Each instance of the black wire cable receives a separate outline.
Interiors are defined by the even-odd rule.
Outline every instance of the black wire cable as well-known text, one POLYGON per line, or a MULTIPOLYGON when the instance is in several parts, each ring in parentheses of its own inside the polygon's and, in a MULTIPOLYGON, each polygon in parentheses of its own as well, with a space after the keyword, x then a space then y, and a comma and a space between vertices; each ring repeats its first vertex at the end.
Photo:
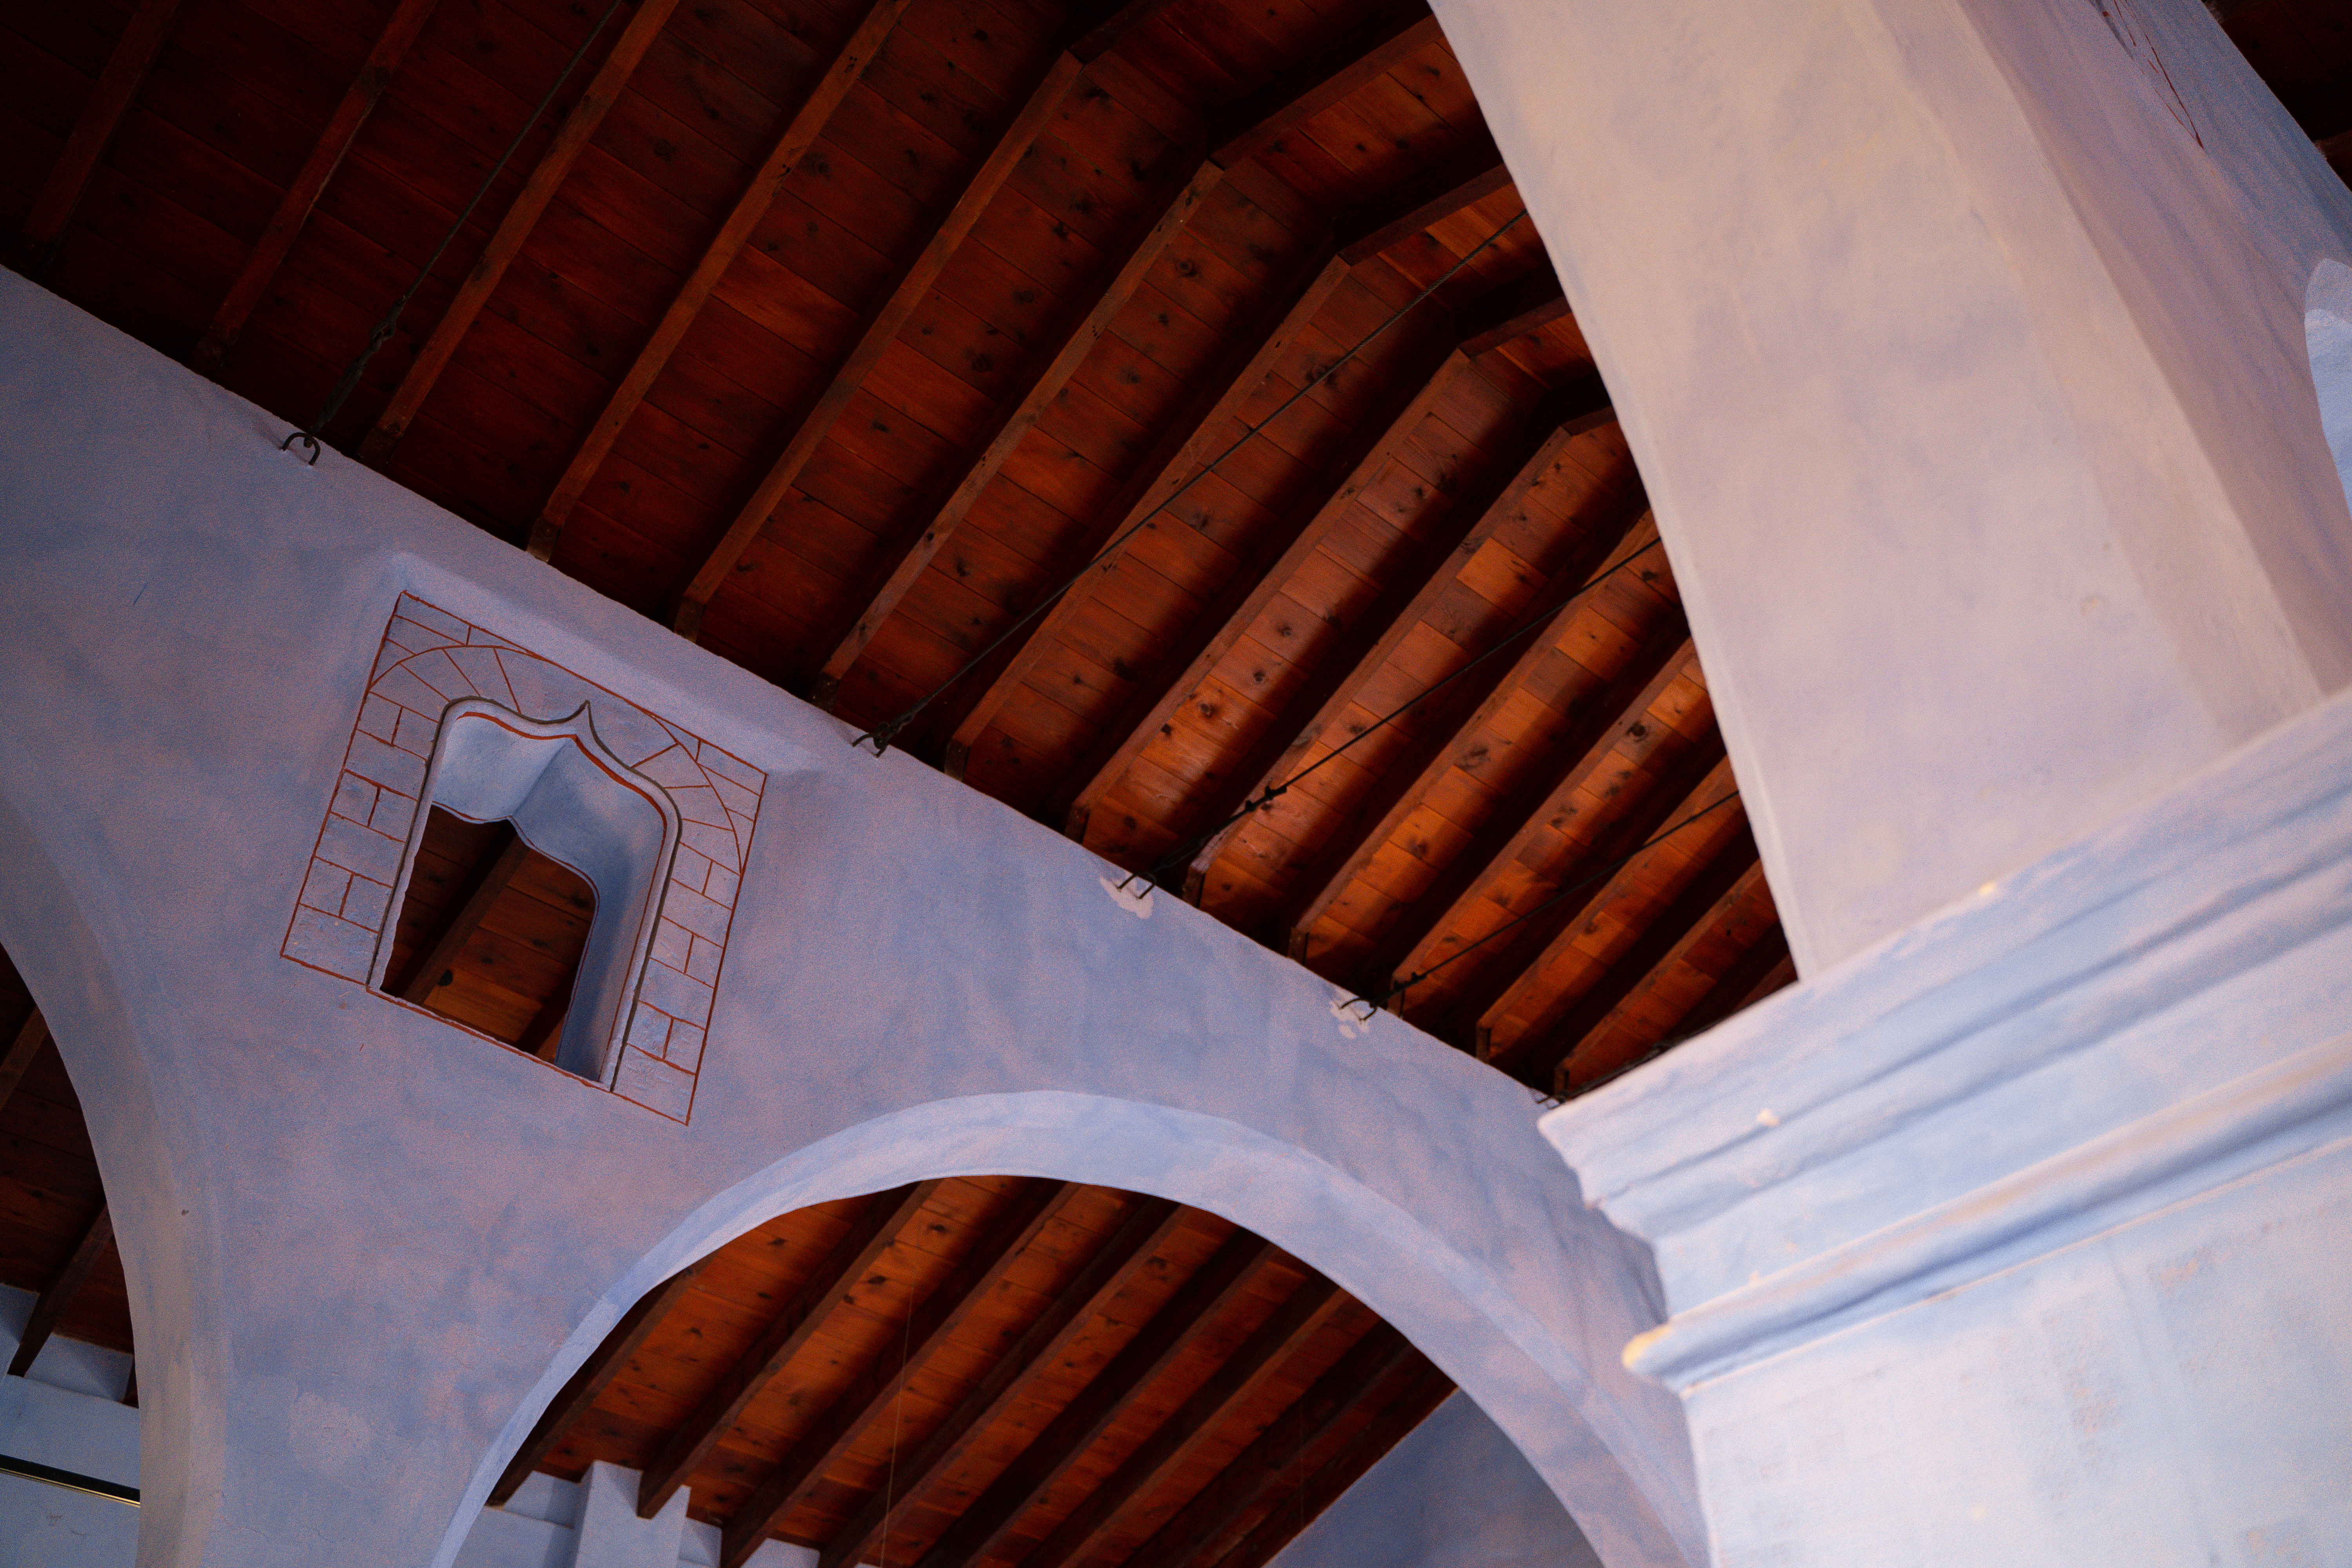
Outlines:
POLYGON ((1098 553, 1041 598, 974 656, 897 717, 853 739, 853 748, 872 742, 877 757, 885 753, 898 733, 944 692, 953 688, 1027 625, 1167 510, 1199 480, 1216 471, 1221 464, 1388 330, 1432 297, 1442 287, 1528 215, 1523 210, 1504 223, 1439 277, 1326 366, 1317 369, 1272 413, 1244 431, 1207 464, 1196 469, 1171 494, 1109 542, 1098 553))
POLYGON ((280 443, 280 451, 290 449, 298 440, 305 444, 309 462, 315 467, 320 448, 320 435, 355 388, 368 363, 394 336, 402 315, 532 130, 538 125, 584 56, 621 6, 625 0, 612 0, 494 164, 411 283, 395 300, 329 394, 320 411, 309 425, 293 432, 280 443))

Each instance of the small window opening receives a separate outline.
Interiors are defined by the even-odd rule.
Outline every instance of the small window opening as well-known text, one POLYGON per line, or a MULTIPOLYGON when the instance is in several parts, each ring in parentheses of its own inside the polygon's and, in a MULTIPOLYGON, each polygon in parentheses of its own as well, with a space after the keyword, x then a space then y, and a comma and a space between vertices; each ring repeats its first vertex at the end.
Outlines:
POLYGON ((396 926, 382 989, 543 1059, 554 1061, 596 910, 594 888, 576 871, 530 847, 509 820, 476 823, 436 805, 430 809, 396 926))

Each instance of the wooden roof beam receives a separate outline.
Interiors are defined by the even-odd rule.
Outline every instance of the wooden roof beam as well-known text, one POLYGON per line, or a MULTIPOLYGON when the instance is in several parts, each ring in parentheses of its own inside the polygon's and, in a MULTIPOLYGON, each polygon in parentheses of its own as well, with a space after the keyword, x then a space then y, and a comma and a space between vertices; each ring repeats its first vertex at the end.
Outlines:
MULTIPOLYGON (((866 1428, 893 1405, 910 1373, 993 1292, 1015 1261, 1075 1189, 1070 1184, 1027 1181, 941 1282, 910 1310, 901 1335, 902 1355, 875 1360, 821 1413, 772 1471, 756 1485, 730 1521, 729 1529, 754 1541, 764 1539, 810 1492, 866 1428)), ((641 1511, 650 1518, 669 1496, 642 1493, 641 1511)))
POLYGON ((394 988, 403 999, 422 1005, 440 984, 463 947, 478 932, 486 915, 527 861, 531 852, 509 823, 500 823, 497 848, 476 863, 460 900, 435 937, 411 959, 407 972, 394 988))
MULTIPOLYGON (((793 112, 718 230, 599 412, 532 524, 527 548, 538 559, 551 559, 557 540, 572 511, 729 270, 764 218, 784 182, 821 136, 835 110, 879 52, 909 0, 873 0, 864 16, 793 112)), ((897 299, 886 294, 885 309, 897 299)))
POLYGON ((678 0, 640 0, 635 13, 558 131, 410 365, 360 447, 361 460, 380 468, 407 430, 439 377, 557 191, 667 21, 678 0))
MULTIPOLYGON (((1183 1209, 1167 1199, 1150 1198, 1141 1202, 957 1405, 941 1425, 897 1466, 895 1489, 869 1496, 850 1521, 822 1549, 819 1568, 841 1568, 865 1562, 904 1511, 931 1489, 1035 1373, 1060 1358, 1076 1334, 1183 1221, 1183 1209)), ((719 1568, 740 1568, 761 1538, 738 1534, 731 1527, 722 1542, 719 1568)))
POLYGON ((1069 775, 1047 811, 1064 817, 1068 836, 1082 839, 1093 808, 1192 691, 1231 648, 1339 521, 1376 474, 1394 444, 1417 426, 1468 367, 1466 359, 1452 348, 1450 331, 1424 346, 1334 453, 1299 503, 1258 539, 1249 557, 1202 616, 1186 626, 1151 677, 1143 681, 1069 775))
POLYGON ((187 360, 190 367, 209 376, 219 370, 362 126, 437 4, 437 0, 400 0, 383 27, 357 75, 334 110, 187 360))
POLYGON ((1229 1413, 1261 1388, 1266 1377, 1349 1300, 1328 1279, 1311 1273, 1110 1475, 1082 1500, 1055 1529, 1021 1561, 1018 1568, 1061 1568, 1087 1552, 1126 1508, 1149 1491, 1158 1479, 1190 1457, 1229 1413))
POLYGON ((1570 314, 1570 306, 1549 260, 1545 256, 1534 269, 1513 282, 1500 286, 1464 308, 1462 318, 1463 353, 1475 358, 1517 337, 1537 331, 1570 314))
POLYGON ((1223 1314, 1274 1250, 1270 1243, 1239 1229, 1160 1308, 918 1561, 914 1568, 959 1568, 985 1560, 1009 1531, 1152 1381, 1170 1366, 1193 1332, 1223 1314))
MULTIPOLYGON (((1052 57, 985 157, 974 167, 940 223, 866 316, 856 338, 796 426, 779 454, 695 573, 673 614, 674 622, 692 635, 708 603, 798 479, 872 369, 929 292, 945 268, 1075 85, 1083 65, 1073 50, 1052 57)), ((550 511, 533 531, 533 553, 551 552, 562 518, 550 511)))
POLYGON ((1367 201, 1340 214, 1335 225, 1340 237, 1339 255, 1351 264, 1361 262, 1512 184, 1510 174, 1490 136, 1482 132, 1475 144, 1418 172, 1367 201))
POLYGON ((1784 929, 1777 923, 1759 936, 1665 1033, 1667 1041, 1685 1040, 1708 1030, 1786 983, 1773 984, 1784 968, 1793 968, 1784 929))
POLYGON ((639 1512, 650 1517, 694 1471, 742 1413, 810 1338, 835 1303, 863 1279, 884 1251, 914 1219, 941 1184, 935 1178, 877 1194, 863 1206, 849 1229, 778 1311, 756 1341, 723 1372, 685 1422, 664 1441, 641 1475, 639 1512))
POLYGON ((54 1332, 72 1301, 112 1239, 110 1212, 103 1203, 63 1267, 37 1299, 7 1371, 10 1376, 24 1376, 54 1332))
POLYGON ((4 1057, 0 1055, 0 1106, 4 1108, 49 1038, 44 1017, 37 1006, 18 1029, 4 1057))
POLYGON ((953 535, 972 506, 1055 398, 1202 201, 1223 179, 1222 169, 1200 162, 1151 220, 1133 235, 1116 269, 1087 309, 1068 321, 1049 352, 1033 355, 1024 379, 998 402, 982 437, 944 488, 922 508, 920 525, 904 539, 859 591, 846 629, 836 636, 812 684, 812 699, 824 707, 872 637, 913 588, 933 558, 953 535))
POLYGON ((139 0, 92 88, 54 164, 45 179, 5 258, 9 267, 38 281, 53 258, 91 178, 169 35, 180 0, 139 0))
POLYGON ((1068 51, 1083 64, 1089 64, 1116 48, 1129 33, 1165 9, 1171 0, 1129 0, 1115 7, 1076 38, 1068 51))
POLYGON ((1212 135, 1212 159, 1227 169, 1264 150, 1292 129, 1345 98, 1443 35, 1425 0, 1402 0, 1385 6, 1308 65, 1276 80, 1219 121, 1212 135))

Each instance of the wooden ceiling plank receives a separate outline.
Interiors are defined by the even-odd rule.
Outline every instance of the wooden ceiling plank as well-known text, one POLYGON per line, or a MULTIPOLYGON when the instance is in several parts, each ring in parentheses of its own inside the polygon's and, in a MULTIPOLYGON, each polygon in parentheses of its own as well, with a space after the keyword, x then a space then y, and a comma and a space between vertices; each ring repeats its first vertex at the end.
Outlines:
MULTIPOLYGON (((1308 931, 1467 754, 1512 698, 1547 661, 1570 624, 1588 608, 1578 590, 1638 548, 1643 510, 1639 497, 1598 521, 1569 560, 1549 576, 1535 596, 1538 605, 1559 605, 1508 666, 1494 663, 1486 677, 1472 676, 1452 710, 1458 718, 1450 725, 1436 727, 1374 782, 1372 793, 1300 876, 1278 921, 1290 956, 1305 960, 1308 931)), ((1552 466, 1573 436, 1566 426, 1554 429, 1496 505, 1507 515, 1552 466)))
MULTIPOLYGON (((1235 769, 1209 815, 1228 820, 1249 800, 1280 788, 1307 766, 1407 637, 1451 587, 1460 570, 1510 518, 1510 506, 1542 473, 1534 461, 1549 449, 1563 419, 1591 415, 1592 403, 1608 401, 1596 378, 1566 400, 1549 398, 1504 437, 1503 450, 1481 465, 1438 523, 1386 575, 1385 590, 1356 624, 1345 628, 1340 642, 1235 769)), ((1186 868, 1185 898, 1198 903, 1210 868, 1244 824, 1229 820, 1197 847, 1186 868)), ((1496 676, 1507 667, 1489 665, 1496 676)))
POLYGON ((361 130, 437 4, 437 0, 401 0, 383 27, 360 70, 333 111, 186 361, 191 368, 208 376, 218 372, 361 130))
POLYGON ((919 1560, 914 1568, 961 1568, 984 1560, 1022 1517, 1092 1445, 1143 1390, 1172 1363, 1194 1331, 1215 1320, 1248 1287, 1260 1264, 1274 1253, 1271 1244, 1247 1231, 1238 1230, 1187 1280, 919 1560))
POLYGON ((1212 134, 1213 162, 1227 167, 1252 156, 1297 126, 1345 98, 1443 35, 1425 0, 1405 0, 1384 7, 1309 64, 1284 75, 1223 118, 1212 134))
POLYGON ((639 0, 635 12, 557 132, 394 390, 394 395, 361 445, 360 459, 380 468, 409 428, 437 380, 558 190, 665 25, 678 0, 639 0))
POLYGON ((1635 941, 1580 994, 1558 996, 1547 1003, 1511 1047, 1496 1051, 1491 1062, 1506 1071, 1534 1077, 1565 1089, 1576 1054, 1590 1036, 1606 1024, 1621 1004, 1648 984, 1721 921, 1727 900, 1742 889, 1758 865, 1757 846, 1746 825, 1696 871, 1664 910, 1644 921, 1635 941))
POLYGON ((729 1522, 729 1530, 755 1542, 765 1538, 824 1479, 827 1470, 898 1397, 909 1372, 984 1301, 1048 1221, 1079 1189, 1069 1184, 1027 1181, 950 1274, 911 1312, 901 1337, 902 1355, 878 1357, 822 1413, 770 1474, 760 1481, 729 1522))
POLYGON ((498 850, 477 863, 464 892, 448 919, 429 943, 425 943, 395 989, 403 999, 421 1005, 436 989, 467 942, 474 937, 489 910, 530 858, 530 850, 509 823, 495 825, 502 829, 498 850))
POLYGON ((1463 312, 1463 352, 1475 357, 1570 314, 1570 308, 1547 255, 1540 255, 1536 268, 1519 279, 1500 287, 1465 307, 1463 312))
POLYGON ((0 1057, 0 1107, 5 1107, 47 1043, 48 1036, 44 1015, 36 1007, 16 1032, 5 1057, 0 1057))
POLYGON ((1511 176, 1490 136, 1482 132, 1475 144, 1422 170, 1339 216, 1334 225, 1340 237, 1339 255, 1351 264, 1365 260, 1511 184, 1511 176))
MULTIPOLYGON (((1083 64, 1072 50, 1054 55, 986 155, 975 165, 939 226, 867 316, 856 340, 721 537, 698 567, 681 597, 679 611, 690 615, 698 628, 700 613, 794 484, 880 358, 929 294, 988 205, 1005 184, 1077 80, 1083 64)), ((533 535, 533 552, 552 549, 552 534, 542 539, 545 516, 533 535)))
POLYGON ((795 110, 627 369, 606 399, 534 521, 528 548, 538 559, 549 560, 566 521, 713 294, 769 211, 782 184, 824 132, 834 113, 883 47, 910 0, 872 0, 865 15, 795 110))
MULTIPOLYGON (((1162 436, 1106 507, 1076 555, 1090 561, 1114 541, 1177 497, 1220 453, 1212 444, 1254 395, 1297 334, 1311 321, 1349 270, 1325 247, 1311 252, 1250 323, 1234 333, 1228 353, 1200 381, 1192 395, 1164 425, 1162 436)), ((961 778, 971 748, 1045 652, 1080 618, 1097 585, 1118 571, 1116 554, 1073 585, 996 660, 947 723, 946 772, 961 778)))
POLYGON ((498 1508, 507 1502, 625 1368, 667 1311, 680 1300, 707 1260, 698 1260, 667 1279, 635 1303, 551 1403, 494 1485, 488 1505, 498 1508))
POLYGON ((924 507, 921 527, 906 538, 860 591, 847 630, 837 637, 816 672, 812 698, 825 706, 864 648, 961 523, 970 509, 1068 381, 1167 247, 1178 238, 1193 212, 1223 179, 1223 169, 1205 163, 1197 164, 1153 219, 1132 237, 1118 268, 1087 310, 1067 323, 1051 353, 1034 355, 1025 378, 1000 400, 982 436, 942 494, 924 507))
POLYGON ((1350 1299, 1321 1275, 1309 1275, 1156 1429, 1042 1542, 1020 1561, 1019 1568, 1062 1568, 1088 1552, 1126 1508, 1148 1492, 1160 1479, 1192 1455, 1228 1414, 1260 1389, 1265 1377, 1350 1299))
POLYGON ((1129 33, 1164 10, 1172 0, 1127 0, 1080 36, 1072 45, 1069 51, 1080 63, 1090 63, 1117 47, 1129 33))
MULTIPOLYGON (((1150 1197, 1139 1204, 957 1405, 939 1428, 897 1464, 894 1489, 874 1493, 821 1552, 818 1568, 844 1568, 865 1561, 908 1507, 920 1501, 1034 1373, 1056 1361, 1075 1336, 1182 1222, 1186 1211, 1169 1200, 1150 1197)), ((730 1533, 721 1543, 720 1568, 741 1568, 760 1539, 730 1533)))
POLYGON ((1645 634, 1633 658, 1583 709, 1581 719, 1557 747, 1555 767, 1533 773, 1497 809, 1468 845, 1453 857, 1434 882, 1402 910, 1368 958, 1364 984, 1380 989, 1437 961, 1442 939, 1472 903, 1486 895, 1496 880, 1601 767, 1622 731, 1638 722, 1694 656, 1685 619, 1677 607, 1645 634))
POLYGON ((1626 877, 1640 874, 1633 864, 1619 865, 1682 814, 1706 806, 1720 795, 1720 787, 1709 793, 1709 780, 1726 766, 1721 733, 1712 729, 1703 742, 1690 745, 1644 786, 1640 795, 1596 836, 1584 853, 1561 870, 1559 887, 1582 885, 1579 890, 1520 924, 1501 942, 1501 951, 1465 988, 1453 1008, 1449 1035, 1472 1040, 1483 1060, 1491 1053, 1493 1031, 1543 984, 1543 975, 1575 937, 1582 917, 1626 877))
POLYGON ((1082 840, 1093 808, 1332 531, 1359 494, 1377 475, 1389 451, 1424 419, 1470 366, 1453 346, 1450 330, 1425 344, 1373 409, 1351 430, 1297 504, 1257 540, 1249 558, 1203 614, 1183 628, 1182 635, 1068 775, 1069 782, 1049 805, 1048 815, 1063 816, 1067 836, 1082 840))
POLYGON ((37 280, 53 258, 88 185, 171 31, 180 0, 139 0, 84 103, 55 163, 51 167, 5 256, 7 266, 37 280))
POLYGON ((1727 1019, 1780 986, 1768 984, 1792 961, 1784 929, 1777 923, 1759 936, 1667 1032, 1667 1038, 1676 1040, 1692 1037, 1727 1019))
POLYGON ((10 1376, 24 1376, 51 1336, 112 1238, 110 1209, 102 1204, 64 1266, 37 1297, 7 1371, 10 1376))
POLYGON ((681 1426, 671 1433, 641 1474, 639 1514, 650 1518, 699 1465, 751 1404, 816 1331, 833 1307, 870 1270, 880 1255, 913 1220, 942 1183, 935 1178, 877 1194, 861 1209, 856 1221, 773 1317, 759 1337, 720 1376, 681 1426))
POLYGON ((1270 1422, 1260 1434, 1122 1564, 1120 1568, 1183 1568, 1205 1552, 1272 1487, 1309 1447, 1345 1417, 1372 1387, 1418 1353, 1403 1335, 1383 1321, 1371 1328, 1297 1400, 1270 1422))

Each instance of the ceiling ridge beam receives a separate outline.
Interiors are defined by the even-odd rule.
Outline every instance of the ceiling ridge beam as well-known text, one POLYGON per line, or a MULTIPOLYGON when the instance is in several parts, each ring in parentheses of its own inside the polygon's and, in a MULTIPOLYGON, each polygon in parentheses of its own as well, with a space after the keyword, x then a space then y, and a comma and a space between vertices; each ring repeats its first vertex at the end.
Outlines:
MULTIPOLYGON (((895 1487, 869 1496, 845 1527, 822 1548, 818 1568, 844 1568, 862 1562, 908 1508, 919 1502, 1034 1374, 1059 1358, 1074 1338, 1185 1219, 1185 1210, 1169 1199, 1149 1198, 1142 1200, 958 1403, 943 1422, 897 1465, 895 1487)), ((761 1538, 728 1536, 722 1542, 719 1568, 740 1568, 761 1538)))
MULTIPOLYGON (((1303 962, 1307 955, 1308 931, 1454 768, 1470 765, 1477 737, 1555 652, 1559 637, 1591 607, 1579 589, 1642 549, 1643 507, 1637 491, 1632 504, 1621 506, 1579 540, 1572 554, 1549 574, 1532 597, 1538 605, 1560 601, 1508 666, 1494 665, 1486 677, 1471 677, 1451 708, 1452 723, 1436 725, 1375 780, 1370 794, 1315 858, 1290 893, 1276 923, 1289 955, 1303 962)), ((1527 493, 1540 485, 1573 436, 1570 425, 1562 425, 1538 449, 1497 506, 1506 510, 1521 505, 1527 493)))
MULTIPOLYGON (((860 23, 824 70, 746 184, 730 210, 583 436, 531 524, 527 548, 536 559, 550 560, 571 514, 767 213, 783 184, 824 131, 841 102, 866 73, 901 16, 909 0, 873 0, 860 23)), ((940 245, 937 236, 899 274, 806 418, 803 429, 818 423, 821 437, 856 383, 835 394, 851 365, 859 379, 881 347, 887 344, 913 306, 901 297, 940 245)), ((722 578, 790 482, 789 477, 755 517, 746 506, 695 580, 722 578)), ((974 178, 992 167, 985 160, 974 178)), ((754 497, 768 492, 764 481, 754 497)))
POLYGON ((171 31, 180 0, 139 0, 95 82, 5 256, 6 265, 37 281, 52 261, 89 183, 171 31))
POLYGON ((1470 367, 1447 330, 1415 350, 1406 368, 1350 430, 1303 495, 1266 531, 1203 614, 1189 622, 1153 675, 1141 682, 1070 773, 1047 811, 1062 817, 1067 836, 1082 840, 1094 805, 1111 787, 1331 531, 1384 462, 1393 444, 1420 422, 1470 367))
POLYGON ((19 1027, 5 1055, 0 1057, 0 1107, 5 1107, 32 1066, 49 1037, 44 1016, 37 1005, 19 1027))
POLYGON ((1048 406, 1060 395, 1108 326, 1203 201, 1223 180, 1223 169, 1196 161, 1159 209, 1131 233, 1117 266, 1086 309, 1068 317, 1049 351, 1030 355, 1023 379, 998 401, 980 438, 921 508, 919 526, 903 536, 859 589, 845 629, 835 636, 812 682, 812 700, 828 708, 840 683, 884 622, 895 612, 1048 406))
POLYGON ((1192 1330, 1221 1316, 1276 1249, 1253 1233, 1238 1229, 1164 1303, 917 1562, 913 1568, 961 1568, 986 1558, 1019 1520, 1181 1352, 1192 1330))
POLYGON ((944 763, 950 776, 962 777, 971 751, 1008 700, 1055 641, 1083 613, 1098 584, 1114 574, 1131 540, 1105 560, 1095 561, 1104 549, 1179 496, 1215 455, 1205 449, 1213 437, 1245 405, 1297 336, 1313 319, 1349 271, 1325 246, 1313 250, 1244 328, 1235 333, 1227 353, 1201 379, 1187 403, 1166 422, 1159 440, 1104 507, 1082 545, 1070 552, 1086 560, 1091 569, 1060 594, 1049 610, 1031 623, 984 671, 974 695, 962 700, 940 727, 948 731, 944 763))
POLYGON ((1568 805, 1598 772, 1619 740, 1635 725, 1645 724, 1647 710, 1696 658, 1685 616, 1676 605, 1648 630, 1629 662, 1571 713, 1570 724, 1553 751, 1554 765, 1531 773, 1459 852, 1450 858, 1433 883, 1402 909, 1366 961, 1364 984, 1380 989, 1435 962, 1444 935, 1568 805))
POLYGON ((503 1506, 555 1447, 568 1429, 589 1411, 700 1272, 706 1259, 699 1259, 673 1275, 638 1300, 574 1373, 543 1412, 491 1489, 488 1506, 503 1506))
POLYGON ((103 1202, 62 1268, 37 1299, 7 1370, 8 1375, 20 1377, 26 1374, 57 1328, 112 1237, 110 1210, 103 1202))
POLYGON ((1507 430, 1426 537, 1407 542, 1395 567, 1381 570, 1387 584, 1356 624, 1341 627, 1340 644, 1323 658, 1303 688, 1250 748, 1207 815, 1225 824, 1198 846, 1186 867, 1184 897, 1200 903, 1209 871, 1248 818, 1234 819, 1244 802, 1286 787, 1328 738, 1334 750, 1345 742, 1332 734, 1364 691, 1458 577, 1460 571, 1510 518, 1505 498, 1524 495, 1534 459, 1548 448, 1562 420, 1608 400, 1595 377, 1579 405, 1549 397, 1507 430))
POLYGON ((677 0, 642 0, 579 100, 573 105, 403 376, 360 447, 360 460, 380 468, 413 423, 425 399, 541 216, 667 21, 677 0))
POLYGON ((493 904, 504 892, 532 853, 509 822, 499 822, 498 847, 476 863, 458 901, 439 931, 411 960, 406 974, 399 982, 396 992, 404 1000, 422 1005, 436 988, 465 944, 474 937, 493 904))
POLYGON ((1494 140, 1482 129, 1474 143, 1419 171, 1337 216, 1340 257, 1353 265, 1367 259, 1513 184, 1494 140))
POLYGON ((1190 1457, 1227 1414, 1259 1389, 1276 1365, 1350 1300, 1325 1277, 1310 1272, 1256 1329, 1165 1419, 1032 1551, 1021 1559, 1017 1568, 1061 1568, 1087 1552, 1118 1515, 1163 1475, 1190 1457))
POLYGON ((1290 130, 1343 99, 1443 35, 1425 0, 1400 0, 1381 9, 1303 68, 1283 75, 1219 121, 1211 136, 1213 160, 1227 168, 1263 151, 1290 130))
POLYGON ((207 376, 217 374, 362 129, 439 1, 400 0, 279 202, 186 361, 189 367, 207 376))
MULTIPOLYGON (((1075 1184, 1029 1180, 942 1281, 910 1312, 901 1336, 901 1357, 882 1356, 863 1369, 850 1386, 820 1413, 773 1468, 754 1488, 729 1521, 729 1531, 762 1540, 823 1479, 825 1472, 898 1395, 909 1374, 990 1294, 1049 1220, 1065 1206, 1077 1188, 1075 1184)), ((667 1490, 658 1497, 645 1495, 640 1510, 649 1517, 668 1499, 667 1490)))
POLYGON ((724 1370, 681 1426, 670 1434, 642 1472, 638 1502, 642 1515, 658 1510, 646 1506, 652 1498, 667 1499, 699 1465, 742 1413, 818 1329, 836 1302, 849 1294, 943 1183, 934 1178, 877 1194, 863 1205, 849 1229, 793 1293, 750 1347, 724 1370))

